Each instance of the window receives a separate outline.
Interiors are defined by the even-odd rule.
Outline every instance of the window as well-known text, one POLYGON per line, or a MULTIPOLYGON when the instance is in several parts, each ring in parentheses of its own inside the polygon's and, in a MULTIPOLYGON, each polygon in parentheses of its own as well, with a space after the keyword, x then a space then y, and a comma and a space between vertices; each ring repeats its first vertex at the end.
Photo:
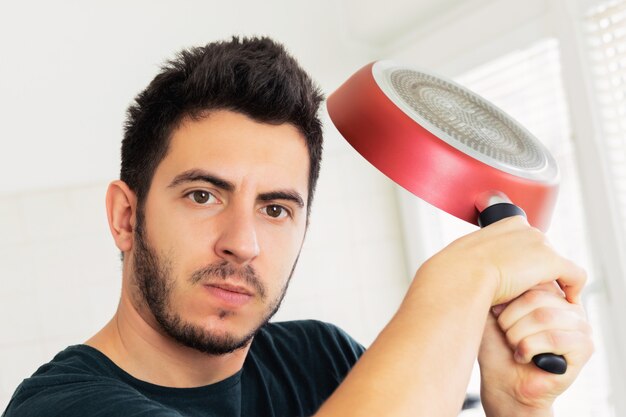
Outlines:
POLYGON ((587 18, 587 30, 596 102, 599 106, 601 136, 604 143, 605 155, 612 183, 611 190, 616 202, 622 236, 626 235, 626 1, 607 3, 591 10, 587 18))

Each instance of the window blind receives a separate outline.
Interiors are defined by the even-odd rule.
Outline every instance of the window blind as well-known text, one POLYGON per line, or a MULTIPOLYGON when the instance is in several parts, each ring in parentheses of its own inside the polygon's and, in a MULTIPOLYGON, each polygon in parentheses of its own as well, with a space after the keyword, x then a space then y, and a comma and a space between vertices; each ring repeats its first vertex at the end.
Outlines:
POLYGON ((624 236, 626 232, 626 1, 621 0, 604 3, 591 9, 586 18, 586 29, 596 103, 599 107, 601 138, 610 175, 611 189, 614 199, 618 206, 617 210, 619 218, 620 235, 624 236))

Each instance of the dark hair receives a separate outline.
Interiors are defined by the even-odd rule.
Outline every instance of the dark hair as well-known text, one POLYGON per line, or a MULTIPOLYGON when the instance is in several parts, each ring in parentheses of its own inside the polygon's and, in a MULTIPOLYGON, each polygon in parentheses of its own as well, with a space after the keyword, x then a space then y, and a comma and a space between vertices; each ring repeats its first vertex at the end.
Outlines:
POLYGON ((230 41, 214 42, 204 46, 183 50, 177 54, 176 58, 167 62, 146 89, 139 94, 128 110, 121 153, 121 169, 120 178, 137 194, 138 204, 141 208, 148 193, 155 170, 167 153, 172 134, 185 118, 199 119, 212 110, 226 109, 242 113, 258 121, 275 124, 290 123, 297 127, 305 137, 310 159, 309 185, 307 205, 309 211, 319 173, 322 150, 322 126, 317 114, 323 96, 307 74, 287 52, 283 46, 266 37, 240 39, 234 36, 230 41))

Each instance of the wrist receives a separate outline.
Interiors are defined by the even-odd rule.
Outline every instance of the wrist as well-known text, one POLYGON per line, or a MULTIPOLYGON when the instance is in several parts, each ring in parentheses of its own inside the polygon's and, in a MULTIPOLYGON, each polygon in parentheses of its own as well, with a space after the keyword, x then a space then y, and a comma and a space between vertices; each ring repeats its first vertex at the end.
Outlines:
POLYGON ((498 412, 485 410, 485 417, 553 417, 554 415, 551 409, 547 410, 528 410, 511 408, 507 408, 498 412))
POLYGON ((552 407, 548 405, 541 407, 535 407, 524 404, 508 396, 497 396, 486 394, 484 391, 481 396, 481 401, 486 417, 554 417, 552 407))

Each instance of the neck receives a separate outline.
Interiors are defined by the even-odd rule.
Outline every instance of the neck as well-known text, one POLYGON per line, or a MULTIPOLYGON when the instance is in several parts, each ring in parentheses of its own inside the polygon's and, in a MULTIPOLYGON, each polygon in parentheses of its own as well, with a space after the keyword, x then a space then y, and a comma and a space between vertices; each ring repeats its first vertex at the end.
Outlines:
POLYGON ((151 314, 138 311, 129 298, 129 292, 124 290, 116 314, 105 327, 84 343, 103 353, 118 366, 136 378, 157 385, 179 388, 197 387, 216 383, 233 375, 241 369, 250 345, 225 355, 212 355, 181 345, 163 332, 151 314))

